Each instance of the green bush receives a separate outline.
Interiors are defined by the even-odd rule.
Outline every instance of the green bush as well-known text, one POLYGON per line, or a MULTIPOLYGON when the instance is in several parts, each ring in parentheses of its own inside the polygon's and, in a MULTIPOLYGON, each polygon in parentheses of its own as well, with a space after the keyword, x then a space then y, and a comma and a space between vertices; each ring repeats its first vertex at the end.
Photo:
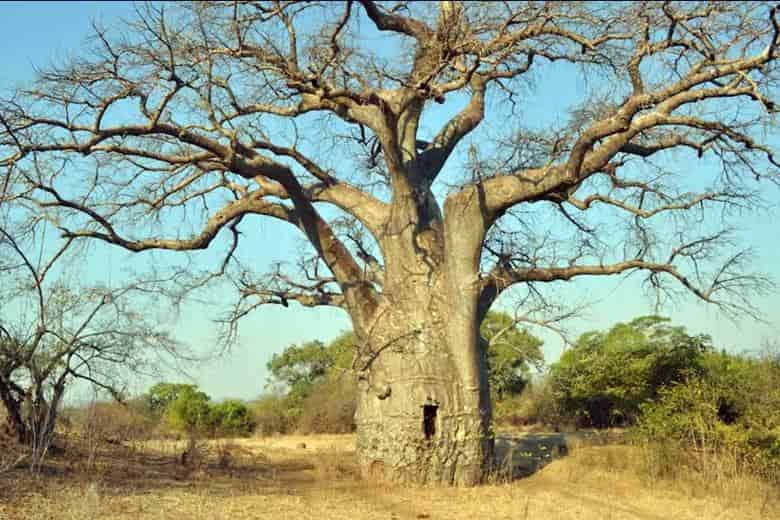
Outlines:
POLYGON ((682 381, 690 374, 702 373, 702 355, 709 349, 709 336, 689 336, 683 327, 672 327, 666 318, 651 316, 636 319, 626 324, 618 324, 606 333, 590 332, 582 335, 573 347, 563 353, 559 361, 551 366, 550 376, 554 394, 562 412, 582 426, 606 427, 632 424, 636 421, 643 403, 656 398, 660 389, 667 385, 682 381))
POLYGON ((327 376, 335 371, 339 372, 349 369, 356 347, 356 339, 353 333, 347 331, 339 336, 327 345, 319 341, 313 341, 299 345, 290 345, 281 354, 274 354, 266 366, 270 373, 270 380, 269 385, 273 387, 281 387, 289 393, 305 398, 310 392, 312 385, 318 380, 327 376))
POLYGON ((213 429, 215 435, 224 436, 245 436, 251 434, 254 430, 256 425, 256 421, 249 407, 243 402, 236 400, 227 400, 211 406, 209 421, 210 425, 213 429))
POLYGON ((198 436, 239 436, 251 434, 257 424, 251 409, 244 403, 238 400, 228 400, 213 405, 209 396, 191 384, 157 383, 139 400, 147 416, 165 429, 168 433, 172 432, 198 436))
POLYGON ((721 427, 722 423, 718 416, 718 403, 722 397, 719 388, 700 377, 693 377, 684 382, 660 389, 657 400, 645 403, 642 407, 642 419, 638 422, 636 431, 647 439, 664 440, 672 440, 687 444, 699 449, 711 450, 721 444, 724 431, 721 427))
POLYGON ((145 407, 150 415, 159 419, 165 414, 170 406, 174 402, 185 392, 197 392, 197 386, 190 384, 160 382, 152 386, 142 398, 145 407))
POLYGON ((734 471, 742 468, 773 481, 780 481, 780 368, 771 361, 735 355, 710 353, 704 359, 705 373, 690 376, 686 381, 661 389, 656 400, 642 405, 642 416, 636 428, 637 436, 646 441, 673 443, 690 452, 699 469, 719 458, 728 457, 732 459, 734 471))
POLYGON ((165 422, 169 428, 174 431, 191 434, 208 432, 213 427, 210 400, 210 396, 198 390, 193 385, 189 385, 178 394, 175 400, 168 405, 164 412, 165 422))

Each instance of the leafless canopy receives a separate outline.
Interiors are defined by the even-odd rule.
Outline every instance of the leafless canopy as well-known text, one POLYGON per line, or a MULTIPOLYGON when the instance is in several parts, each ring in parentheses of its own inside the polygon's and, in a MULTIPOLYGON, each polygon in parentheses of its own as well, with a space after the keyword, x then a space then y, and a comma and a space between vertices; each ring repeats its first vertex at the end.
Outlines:
POLYGON ((457 229, 463 255, 480 257, 483 311, 504 289, 578 277, 645 271, 652 286, 667 291, 669 282, 736 313, 751 309, 750 292, 765 287, 766 279, 746 273, 746 253, 735 252, 725 219, 730 209, 753 206, 754 186, 778 180, 778 163, 772 148, 780 26, 775 5, 759 2, 488 2, 365 2, 218 2, 150 5, 139 9, 126 32, 95 26, 91 54, 41 72, 37 83, 6 98, 0 108, 0 165, 4 169, 2 191, 12 203, 32 204, 70 240, 86 237, 116 244, 131 251, 205 249, 221 234, 230 239, 218 273, 230 276, 240 291, 235 317, 263 304, 331 305, 346 308, 354 318, 371 313, 392 282, 386 246, 411 226, 433 264, 444 262, 435 245, 457 229), (300 230, 316 254, 299 262, 299 274, 279 267, 260 279, 249 252, 240 253, 241 236, 250 232, 258 217, 271 217, 300 230), (523 109, 544 96, 530 81, 553 71, 577 69, 589 80, 594 94, 568 100, 576 104, 560 128, 524 119, 523 109), (489 110, 506 119, 499 136, 488 136, 489 110), (426 128, 441 122, 442 111, 453 115, 428 136, 426 128), (457 154, 470 140, 471 154, 457 154))

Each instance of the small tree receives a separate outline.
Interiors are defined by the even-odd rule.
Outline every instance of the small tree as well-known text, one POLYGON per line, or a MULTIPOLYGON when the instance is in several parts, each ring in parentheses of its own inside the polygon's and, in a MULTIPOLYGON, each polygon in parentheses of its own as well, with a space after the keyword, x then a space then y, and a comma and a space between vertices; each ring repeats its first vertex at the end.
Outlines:
POLYGON ((156 418, 162 417, 172 404, 184 393, 193 393, 197 392, 197 386, 190 384, 169 383, 161 382, 151 387, 143 397, 144 404, 149 413, 156 418))
POLYGON ((303 403, 310 394, 317 382, 330 377, 350 376, 351 365, 356 352, 355 337, 350 331, 342 334, 327 345, 319 341, 313 341, 298 345, 290 345, 282 353, 273 355, 266 365, 269 372, 268 387, 284 393, 290 419, 295 423, 303 412, 303 403))
POLYGON ((544 356, 541 349, 543 342, 521 326, 519 322, 506 313, 500 312, 489 312, 482 324, 480 330, 481 335, 486 343, 489 379, 491 392, 496 400, 501 400, 507 397, 521 393, 529 381, 531 368, 541 369, 544 362, 544 356))
POLYGON ((211 406, 210 413, 211 417, 210 421, 216 434, 234 436, 245 436, 251 434, 257 425, 249 407, 244 402, 234 399, 230 399, 211 406))
POLYGON ((662 387, 682 381, 690 375, 701 372, 704 352, 711 348, 709 337, 705 335, 689 336, 683 327, 671 327, 668 318, 649 316, 618 324, 607 332, 590 332, 582 335, 573 347, 563 353, 559 361, 551 366, 551 383, 564 411, 575 416, 583 423, 599 427, 631 423, 637 418, 643 403, 656 397, 662 387))
POLYGON ((182 389, 177 393, 177 397, 165 409, 164 417, 167 424, 171 429, 192 435, 205 433, 213 429, 213 417, 210 402, 210 397, 193 385, 184 385, 182 389))
POLYGON ((178 356, 180 347, 148 316, 134 311, 151 283, 128 284, 120 288, 68 285, 59 274, 73 241, 67 241, 52 252, 36 237, 49 226, 45 221, 31 219, 32 227, 14 226, 9 216, 0 225, 0 368, 0 400, 6 411, 6 423, 18 441, 32 447, 31 469, 36 470, 45 456, 52 439, 63 397, 68 387, 75 381, 82 381, 121 401, 126 381, 135 374, 154 370, 159 357, 178 356), (37 250, 34 257, 29 250, 37 250))
MULTIPOLYGON (((278 392, 284 393, 283 401, 285 421, 279 422, 290 427, 299 427, 308 432, 322 431, 335 432, 351 431, 354 424, 355 398, 356 383, 352 365, 357 351, 355 335, 351 332, 344 332, 327 345, 319 341, 308 342, 301 345, 290 345, 281 354, 275 354, 266 366, 270 372, 268 386, 278 392), (319 395, 324 392, 333 392, 331 396, 319 395), (316 426, 327 423, 327 427, 316 426), (306 424, 300 423, 303 417, 306 424)), ((276 402, 271 397, 265 404, 276 402)))
POLYGON ((312 341, 299 345, 289 345, 282 353, 273 355, 266 365, 270 373, 269 385, 281 384, 289 390, 294 391, 299 388, 303 389, 311 385, 315 380, 324 376, 334 370, 349 370, 356 351, 356 338, 350 331, 342 334, 327 345, 319 341, 312 341))

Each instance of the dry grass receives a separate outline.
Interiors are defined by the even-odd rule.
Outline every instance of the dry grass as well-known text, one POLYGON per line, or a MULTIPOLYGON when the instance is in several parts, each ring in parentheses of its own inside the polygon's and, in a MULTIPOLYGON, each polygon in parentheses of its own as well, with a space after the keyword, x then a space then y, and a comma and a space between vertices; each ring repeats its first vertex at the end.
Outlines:
POLYGON ((780 519, 777 491, 750 480, 709 487, 683 477, 649 482, 638 474, 643 459, 637 449, 625 446, 576 446, 567 457, 554 461, 530 477, 509 483, 470 488, 421 487, 367 482, 358 478, 353 460, 353 436, 298 436, 199 443, 197 461, 180 464, 180 455, 188 444, 156 441, 129 447, 102 445, 87 470, 87 455, 71 448, 68 456, 52 457, 42 478, 33 479, 24 469, 0 475, 0 519, 134 519, 375 519, 610 519, 780 519))

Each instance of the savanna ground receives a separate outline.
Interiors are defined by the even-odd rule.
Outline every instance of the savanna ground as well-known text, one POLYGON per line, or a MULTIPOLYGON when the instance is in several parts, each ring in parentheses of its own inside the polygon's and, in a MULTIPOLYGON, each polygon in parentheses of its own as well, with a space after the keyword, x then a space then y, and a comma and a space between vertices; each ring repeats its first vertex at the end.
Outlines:
POLYGON ((105 443, 75 443, 50 455, 40 476, 34 479, 25 467, 0 473, 0 519, 252 519, 256 518, 291 519, 528 519, 780 519, 780 492, 753 479, 704 480, 688 475, 649 479, 639 470, 644 461, 640 447, 568 437, 568 449, 558 448, 562 436, 555 434, 515 434, 514 464, 525 477, 512 480, 500 471, 490 484, 474 488, 421 487, 372 482, 359 478, 354 461, 354 437, 350 435, 287 436, 198 442, 193 449, 187 442, 155 441, 125 445, 105 443))

